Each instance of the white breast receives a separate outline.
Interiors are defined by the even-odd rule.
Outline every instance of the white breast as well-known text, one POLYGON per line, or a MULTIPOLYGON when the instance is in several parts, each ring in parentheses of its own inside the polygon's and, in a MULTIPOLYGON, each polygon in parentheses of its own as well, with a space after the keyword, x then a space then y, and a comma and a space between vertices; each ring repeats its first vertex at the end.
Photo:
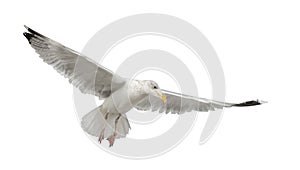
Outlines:
POLYGON ((142 90, 141 84, 138 81, 134 80, 132 81, 131 81, 118 90, 116 91, 109 97, 104 101, 102 109, 103 108, 106 112, 113 113, 125 113, 132 109, 135 104, 136 104, 147 96, 142 90))

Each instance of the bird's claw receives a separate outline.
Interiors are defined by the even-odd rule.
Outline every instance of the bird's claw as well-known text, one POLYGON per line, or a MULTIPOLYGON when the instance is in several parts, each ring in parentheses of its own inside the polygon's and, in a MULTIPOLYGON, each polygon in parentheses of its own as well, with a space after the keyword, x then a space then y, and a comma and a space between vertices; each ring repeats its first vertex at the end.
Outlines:
MULTIPOLYGON (((109 142, 109 147, 112 147, 114 143, 116 135, 116 133, 113 133, 112 135, 107 138, 107 139, 109 142)), ((99 143, 101 144, 101 143, 104 138, 104 133, 105 129, 103 129, 100 134, 98 140, 99 143)))
POLYGON ((104 138, 104 133, 105 129, 103 129, 100 134, 98 140, 99 143, 101 144, 101 143, 104 138))
POLYGON ((113 134, 106 139, 109 141, 109 147, 112 147, 114 143, 116 135, 115 133, 113 134))

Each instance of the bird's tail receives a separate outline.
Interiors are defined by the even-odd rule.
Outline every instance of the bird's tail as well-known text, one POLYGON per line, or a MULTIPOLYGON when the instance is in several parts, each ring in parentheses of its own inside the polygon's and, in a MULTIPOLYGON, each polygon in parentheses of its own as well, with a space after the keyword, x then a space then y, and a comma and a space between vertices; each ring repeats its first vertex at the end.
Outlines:
POLYGON ((103 129, 104 131, 104 138, 106 138, 113 134, 115 129, 115 120, 118 118, 117 124, 116 129, 117 134, 116 138, 120 138, 124 137, 128 134, 130 127, 128 120, 126 116, 127 115, 121 115, 118 119, 119 114, 110 113, 108 114, 102 112, 101 106, 100 106, 91 111, 82 117, 81 126, 82 127, 84 131, 93 136, 99 137, 100 134, 103 129))

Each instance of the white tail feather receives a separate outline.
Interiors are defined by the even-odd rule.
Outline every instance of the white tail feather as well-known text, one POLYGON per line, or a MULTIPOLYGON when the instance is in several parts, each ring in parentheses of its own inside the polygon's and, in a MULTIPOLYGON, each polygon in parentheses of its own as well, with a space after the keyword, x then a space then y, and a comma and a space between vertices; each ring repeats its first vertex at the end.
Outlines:
MULTIPOLYGON (((83 116, 81 123, 81 127, 82 127, 84 131, 93 136, 99 137, 100 134, 103 129, 105 129, 104 134, 104 138, 106 138, 113 134, 115 126, 115 121, 119 115, 120 114, 113 113, 109 113, 106 120, 105 119, 105 115, 106 114, 101 111, 101 106, 100 106, 83 116)), ((118 120, 116 132, 117 132, 117 134, 116 138, 120 138, 124 137, 128 134, 130 126, 128 120, 126 116, 122 114, 118 120)))

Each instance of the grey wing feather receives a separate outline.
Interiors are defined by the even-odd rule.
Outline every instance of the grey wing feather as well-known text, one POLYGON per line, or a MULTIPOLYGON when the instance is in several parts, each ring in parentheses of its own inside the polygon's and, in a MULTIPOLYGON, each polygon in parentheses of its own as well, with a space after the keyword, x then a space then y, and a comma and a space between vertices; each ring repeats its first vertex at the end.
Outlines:
POLYGON ((124 85, 126 81, 125 79, 117 75, 115 75, 109 70, 102 66, 98 65, 93 61, 85 56, 43 35, 25 26, 28 32, 24 32, 24 36, 26 37, 30 44, 40 56, 43 60, 45 62, 50 65, 62 75, 66 78, 68 78, 70 83, 79 88, 82 93, 97 95, 100 99, 108 97, 114 91, 118 89, 124 85))
POLYGON ((261 104, 266 102, 262 101, 254 100, 241 103, 229 103, 216 101, 203 98, 196 97, 164 90, 162 90, 166 97, 166 103, 164 103, 158 98, 154 96, 150 95, 141 101, 137 104, 134 106, 139 110, 146 110, 157 111, 161 113, 171 113, 176 114, 174 113, 181 114, 187 112, 196 111, 203 112, 212 111, 216 109, 220 109, 224 107, 230 107, 235 106, 235 107, 260 105, 261 104))

